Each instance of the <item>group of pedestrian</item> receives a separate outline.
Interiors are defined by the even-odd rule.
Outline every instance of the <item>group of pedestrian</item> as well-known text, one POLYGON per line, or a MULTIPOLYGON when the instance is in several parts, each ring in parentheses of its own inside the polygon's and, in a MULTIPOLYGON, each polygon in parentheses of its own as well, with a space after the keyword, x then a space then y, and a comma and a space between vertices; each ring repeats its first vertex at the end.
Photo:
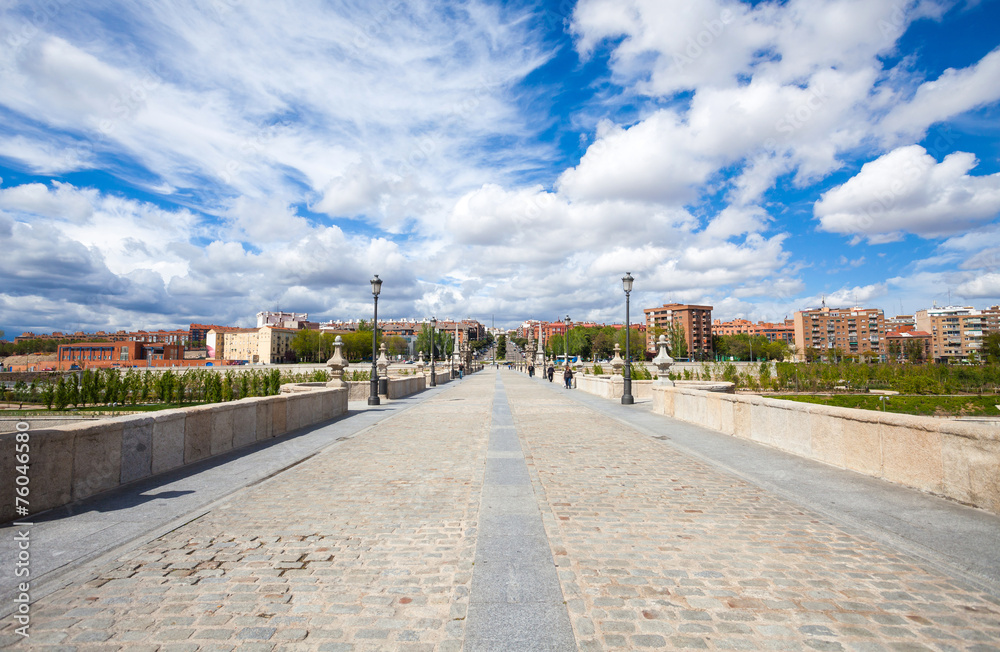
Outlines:
MULTIPOLYGON (((570 367, 567 365, 564 370, 563 375, 566 388, 572 388, 573 373, 570 367)), ((554 366, 550 364, 545 371, 545 374, 549 382, 553 382, 555 374, 555 370, 554 366)), ((534 366, 529 366, 528 371, 530 377, 534 375, 534 366)))

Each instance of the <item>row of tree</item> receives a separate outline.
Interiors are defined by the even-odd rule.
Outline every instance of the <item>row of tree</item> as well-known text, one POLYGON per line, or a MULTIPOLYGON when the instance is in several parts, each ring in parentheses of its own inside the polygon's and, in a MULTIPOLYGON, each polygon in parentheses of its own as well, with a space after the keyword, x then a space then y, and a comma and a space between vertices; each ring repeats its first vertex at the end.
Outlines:
POLYGON ((278 369, 260 370, 254 369, 222 373, 201 369, 189 369, 180 374, 170 370, 158 373, 137 370, 97 369, 59 376, 57 380, 36 379, 29 384, 18 380, 10 394, 17 403, 40 403, 49 408, 83 407, 102 405, 130 405, 154 403, 174 404, 219 402, 254 396, 265 396, 277 394, 282 383, 303 380, 302 375, 282 374, 278 369))
POLYGON ((784 341, 770 341, 763 335, 751 335, 744 333, 730 335, 713 336, 713 348, 716 355, 724 359, 733 358, 739 361, 782 361, 792 357, 793 353, 792 347, 784 341))
POLYGON ((762 362, 758 365, 738 366, 729 361, 703 365, 700 369, 671 370, 670 379, 721 380, 735 383, 738 387, 758 391, 801 392, 825 392, 839 389, 856 392, 864 392, 874 389, 892 390, 907 394, 996 394, 1000 386, 1000 363, 989 363, 976 366, 954 365, 919 365, 891 362, 880 364, 867 364, 846 360, 834 363, 816 363, 762 362))
MULTIPOLYGON (((313 330, 299 330, 290 344, 299 362, 324 362, 332 356, 337 335, 313 330)), ((343 343, 342 354, 352 363, 371 359, 373 341, 371 323, 362 321, 356 332, 340 334, 343 343)), ((398 335, 387 335, 380 332, 376 344, 377 350, 384 342, 388 356, 406 356, 410 350, 406 339, 398 335)), ((433 338, 435 342, 434 352, 438 360, 453 353, 454 337, 450 332, 436 329, 433 338)), ((432 330, 429 324, 423 324, 421 330, 416 336, 415 349, 419 352, 423 352, 427 361, 430 357, 432 330)), ((493 338, 489 334, 487 339, 470 342, 474 351, 489 346, 493 338)))
MULTIPOLYGON (((549 358, 565 355, 567 348, 570 356, 581 356, 585 359, 609 359, 613 357, 615 343, 619 345, 622 357, 626 355, 626 336, 625 329, 617 329, 611 326, 600 327, 575 327, 570 329, 566 336, 559 334, 553 335, 544 344, 545 355, 549 358)), ((629 344, 633 359, 645 360, 647 356, 646 351, 645 334, 632 327, 629 332, 629 344)), ((511 339, 523 349, 528 342, 527 338, 515 337, 511 339)), ((505 344, 505 339, 502 335, 499 343, 505 344)))

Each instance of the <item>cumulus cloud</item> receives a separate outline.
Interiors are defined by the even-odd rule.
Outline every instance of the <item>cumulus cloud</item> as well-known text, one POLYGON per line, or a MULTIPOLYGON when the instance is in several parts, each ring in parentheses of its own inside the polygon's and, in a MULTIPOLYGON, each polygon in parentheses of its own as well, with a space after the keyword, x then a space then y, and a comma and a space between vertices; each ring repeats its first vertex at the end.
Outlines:
MULTIPOLYGON (((638 278, 633 301, 653 305, 672 299, 714 303, 723 311, 781 317, 807 289, 777 187, 809 187, 861 157, 871 160, 854 178, 823 195, 814 208, 821 229, 879 243, 907 233, 950 238, 926 263, 958 266, 948 285, 986 293, 988 283, 973 284, 989 251, 974 241, 997 215, 997 176, 973 176, 974 156, 934 146, 939 162, 919 148, 884 149, 911 141, 935 122, 996 101, 997 50, 971 66, 926 80, 905 56, 889 70, 899 39, 915 19, 940 17, 948 2, 931 0, 796 0, 780 3, 661 0, 579 0, 567 24, 587 74, 609 62, 608 73, 589 84, 584 105, 545 109, 560 82, 546 65, 558 51, 530 6, 504 2, 392 3, 382 6, 306 0, 293 10, 269 3, 200 3, 190 0, 140 8, 114 0, 103 14, 67 2, 26 40, 0 51, 1 156, 19 170, 54 175, 96 167, 118 179, 115 193, 52 181, 0 187, 0 239, 18 246, 23 273, 0 298, 0 323, 11 323, 15 302, 81 324, 99 323, 80 308, 83 295, 121 325, 142 324, 141 312, 244 325, 261 308, 307 309, 316 317, 356 317, 370 311, 369 276, 378 272, 386 282, 380 314, 496 315, 499 323, 535 316, 621 320, 620 276, 628 269, 638 278), (859 221, 873 201, 886 203, 875 220, 859 221), (129 187, 148 192, 142 200, 129 198, 129 187), (589 143, 581 156, 564 144, 589 143), (977 229, 965 242, 960 230, 977 229)), ((4 11, 13 31, 32 23, 27 2, 4 11)), ((886 284, 851 282, 850 295, 878 299, 886 284)), ((866 260, 860 253, 845 259, 840 268, 866 260)))
POLYGON ((822 229, 830 232, 863 236, 876 243, 900 238, 902 233, 912 233, 926 237, 937 237, 959 233, 966 229, 993 220, 1000 212, 1000 174, 973 176, 968 174, 978 163, 972 154, 959 152, 948 155, 939 163, 921 147, 916 145, 899 148, 863 166, 858 174, 845 183, 824 193, 813 209, 822 229))
POLYGON ((976 108, 996 102, 1000 97, 1000 47, 988 54, 975 64, 962 69, 948 69, 936 79, 920 85, 911 99, 895 106, 881 122, 888 136, 919 137, 929 126, 951 117, 976 108))
POLYGON ((50 187, 40 183, 30 183, 0 189, 0 209, 30 217, 39 216, 74 222, 84 222, 93 216, 93 202, 98 193, 92 189, 78 189, 70 184, 54 181, 50 187))

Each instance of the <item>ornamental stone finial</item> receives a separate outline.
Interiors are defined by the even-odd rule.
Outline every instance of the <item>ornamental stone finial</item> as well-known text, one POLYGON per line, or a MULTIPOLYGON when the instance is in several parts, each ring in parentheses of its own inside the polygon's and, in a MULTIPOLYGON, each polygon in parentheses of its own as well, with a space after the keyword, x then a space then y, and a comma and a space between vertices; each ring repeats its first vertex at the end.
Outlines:
POLYGON ((331 380, 327 384, 328 387, 339 387, 343 386, 343 375, 349 363, 342 353, 343 341, 341 336, 337 335, 334 341, 334 352, 331 358, 328 360, 327 365, 330 369, 331 380))
POLYGON ((668 345, 666 336, 661 334, 658 339, 657 343, 658 351, 657 355, 652 361, 657 368, 658 372, 658 379, 663 380, 667 379, 670 367, 674 361, 667 352, 668 345))
POLYGON ((623 372, 625 363, 620 354, 620 345, 616 343, 614 346, 615 355, 610 362, 613 375, 623 375, 623 372))
POLYGON ((389 364, 389 361, 386 355, 386 344, 383 342, 380 346, 380 353, 376 361, 376 367, 380 377, 386 377, 389 364))
POLYGON ((423 357, 423 353, 424 352, 420 351, 418 356, 418 360, 416 364, 418 372, 422 375, 424 372, 425 362, 423 357))

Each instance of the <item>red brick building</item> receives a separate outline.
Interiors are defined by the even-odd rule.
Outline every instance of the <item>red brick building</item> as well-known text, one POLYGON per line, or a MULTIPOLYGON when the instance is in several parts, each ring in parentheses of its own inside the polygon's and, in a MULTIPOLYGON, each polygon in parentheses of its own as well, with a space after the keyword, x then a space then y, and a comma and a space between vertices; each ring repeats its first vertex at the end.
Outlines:
POLYGON ((100 367, 143 367, 184 365, 184 346, 179 344, 167 344, 133 341, 120 341, 118 342, 91 342, 59 345, 57 353, 56 370, 67 370, 75 366, 82 369, 100 367))

